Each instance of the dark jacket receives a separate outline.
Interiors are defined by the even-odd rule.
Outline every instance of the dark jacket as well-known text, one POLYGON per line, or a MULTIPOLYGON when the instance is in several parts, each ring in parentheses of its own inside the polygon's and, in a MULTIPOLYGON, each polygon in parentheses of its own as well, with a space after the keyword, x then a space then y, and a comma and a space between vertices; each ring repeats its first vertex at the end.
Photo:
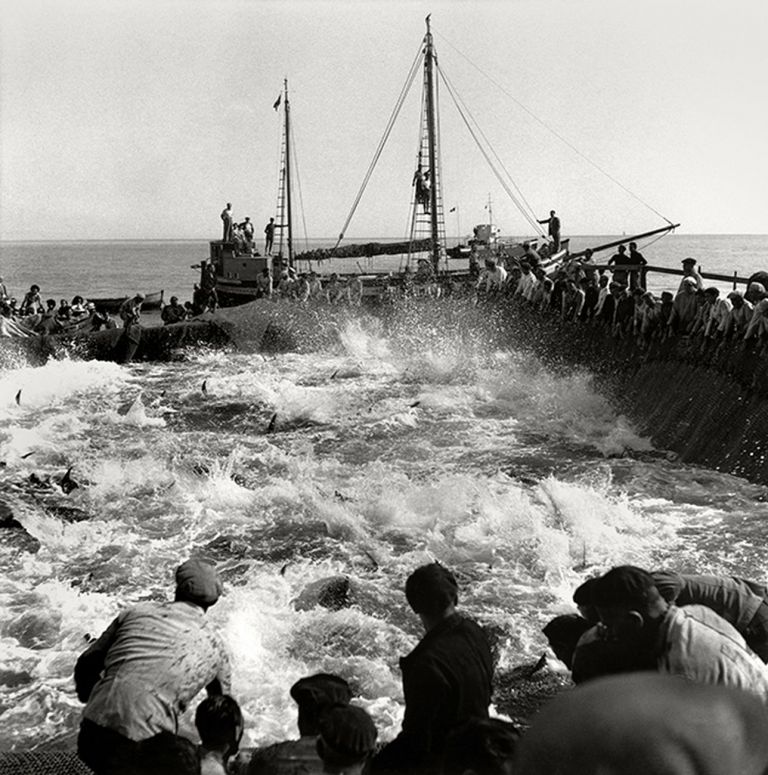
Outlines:
POLYGON ((438 764, 444 748, 447 735, 452 729, 470 718, 487 718, 492 688, 493 667, 490 649, 482 629, 474 622, 458 614, 454 614, 429 631, 410 654, 400 659, 405 703, 405 713, 400 734, 378 754, 373 764, 373 771, 418 769, 422 771, 438 764))

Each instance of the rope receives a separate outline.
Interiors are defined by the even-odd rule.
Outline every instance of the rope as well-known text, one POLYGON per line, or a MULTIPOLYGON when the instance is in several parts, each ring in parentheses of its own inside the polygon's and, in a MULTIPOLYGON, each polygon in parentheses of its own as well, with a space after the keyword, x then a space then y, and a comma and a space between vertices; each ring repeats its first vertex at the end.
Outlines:
POLYGON ((309 251, 308 233, 307 231, 303 198, 303 192, 301 186, 301 182, 299 173, 298 160, 296 152, 295 137, 292 123, 290 128, 291 140, 291 148, 292 154, 294 175, 298 194, 300 210, 304 236, 305 250, 309 251))
POLYGON ((439 35, 444 41, 482 75, 486 78, 527 114, 580 157, 633 198, 669 224, 673 222, 666 217, 619 181, 576 147, 553 128, 541 119, 512 95, 499 83, 471 60, 442 35, 439 35))
MULTIPOLYGON (((462 103, 441 67, 438 71, 445 84, 464 123, 492 171, 507 194, 523 216, 536 233, 543 235, 543 232, 535 217, 528 211, 532 211, 529 204, 525 200, 521 202, 504 179, 494 164, 489 153, 480 141, 470 120, 476 124, 474 119, 462 103)), ((519 194, 519 189, 512 178, 501 163, 502 168, 519 194)), ((483 138, 492 152, 496 155, 484 134, 483 138)))
POLYGON ((416 74, 424 57, 423 40, 415 59, 410 69, 378 146, 375 152, 361 186, 355 199, 333 250, 337 248, 343 239, 347 228, 358 206, 372 174, 387 141, 404 102, 409 92, 416 74))

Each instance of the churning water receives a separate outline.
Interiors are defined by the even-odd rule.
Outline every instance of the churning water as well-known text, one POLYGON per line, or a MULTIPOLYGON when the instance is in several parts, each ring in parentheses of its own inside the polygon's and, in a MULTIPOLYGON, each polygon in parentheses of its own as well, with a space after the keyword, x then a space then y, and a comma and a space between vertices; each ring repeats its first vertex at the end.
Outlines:
MULTIPOLYGON (((77 728, 81 707, 74 694, 71 670, 89 635, 98 635, 121 608, 137 601, 169 597, 176 563, 194 553, 216 560, 226 582, 226 594, 209 612, 233 654, 234 694, 245 708, 248 745, 295 736, 295 710, 287 689, 300 676, 320 670, 342 674, 374 717, 383 739, 395 734, 403 708, 397 659, 414 645, 420 633, 401 592, 408 572, 433 557, 457 571, 463 608, 503 633, 502 665, 511 666, 540 655, 546 646, 539 629, 548 618, 569 608, 571 590, 584 576, 617 563, 735 572, 764 581, 766 490, 743 480, 683 465, 649 443, 594 390, 588 373, 558 374, 516 349, 489 314, 476 306, 447 305, 441 313, 405 307, 383 319, 352 313, 336 321, 319 349, 271 355, 198 351, 175 363, 127 366, 62 359, 37 368, 22 365, 0 372, 0 497, 34 540, 0 543, 0 749, 24 749, 77 728), (337 611, 315 606, 307 585, 338 573, 350 577, 352 606, 337 611), (54 482, 69 468, 80 487, 66 496, 54 482)), ((190 713, 183 729, 192 734, 190 713)))

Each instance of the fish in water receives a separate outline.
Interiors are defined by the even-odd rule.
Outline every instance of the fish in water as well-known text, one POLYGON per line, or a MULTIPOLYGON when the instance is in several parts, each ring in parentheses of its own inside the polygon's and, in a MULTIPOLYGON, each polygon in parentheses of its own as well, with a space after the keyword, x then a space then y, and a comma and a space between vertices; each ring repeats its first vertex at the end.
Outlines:
POLYGON ((207 379, 203 381, 201 388, 201 392, 205 395, 207 395, 208 391, 207 390, 207 379))
POLYGON ((79 488, 80 486, 77 481, 76 481, 71 477, 72 467, 69 467, 59 483, 60 487, 65 494, 68 494, 74 490, 79 488))
POLYGON ((19 456, 23 459, 25 459, 29 457, 34 454, 34 450, 19 456))
POLYGON ((273 433, 275 430, 277 419, 277 411, 272 416, 265 433, 273 433))
POLYGON ((15 401, 17 405, 20 405, 21 399, 22 391, 23 390, 19 389, 15 397, 15 401))
POLYGON ((411 403, 409 408, 414 408, 418 407, 421 403, 421 402, 422 401, 418 400, 411 403))

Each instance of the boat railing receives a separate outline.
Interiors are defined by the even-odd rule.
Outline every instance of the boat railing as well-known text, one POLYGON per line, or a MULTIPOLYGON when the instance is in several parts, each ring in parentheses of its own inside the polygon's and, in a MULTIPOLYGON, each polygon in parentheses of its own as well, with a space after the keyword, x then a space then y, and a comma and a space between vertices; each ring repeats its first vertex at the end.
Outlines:
MULTIPOLYGON (((686 275, 685 270, 669 267, 652 265, 628 264, 613 265, 605 264, 581 264, 584 266, 600 272, 604 271, 613 272, 617 271, 630 272, 642 272, 646 274, 653 272, 678 276, 682 277, 686 275)), ((697 273, 702 279, 723 282, 732 283, 734 290, 736 289, 738 284, 748 285, 750 278, 740 277, 736 271, 732 275, 719 273, 707 272, 697 269, 697 273)))

